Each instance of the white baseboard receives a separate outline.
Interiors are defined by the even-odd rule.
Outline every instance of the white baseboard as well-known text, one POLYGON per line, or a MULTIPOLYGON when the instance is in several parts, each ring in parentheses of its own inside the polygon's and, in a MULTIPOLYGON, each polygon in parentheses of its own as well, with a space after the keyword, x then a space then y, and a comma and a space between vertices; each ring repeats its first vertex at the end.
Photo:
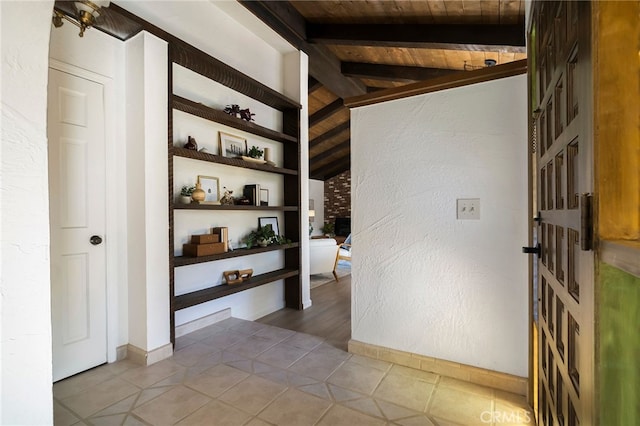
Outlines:
POLYGON ((128 344, 126 350, 127 354, 127 358, 136 363, 144 366, 148 366, 170 357, 173 355, 173 345, 170 343, 148 352, 135 346, 128 344))
POLYGON ((231 317, 231 308, 225 309, 198 319, 194 320, 178 326, 175 329, 175 337, 177 338, 200 329, 214 324, 223 320, 231 317))
POLYGON ((116 348, 116 362, 119 361, 123 360, 127 358, 127 349, 128 345, 123 345, 116 348))

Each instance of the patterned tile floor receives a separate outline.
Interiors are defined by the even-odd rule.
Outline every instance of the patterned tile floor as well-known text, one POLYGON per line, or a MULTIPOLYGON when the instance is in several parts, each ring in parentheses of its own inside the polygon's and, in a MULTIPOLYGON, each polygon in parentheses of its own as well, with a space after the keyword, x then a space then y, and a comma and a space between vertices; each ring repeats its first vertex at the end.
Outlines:
POLYGON ((177 339, 173 357, 148 367, 138 366, 127 360, 99 367, 54 384, 54 409, 55 425, 252 425, 407 425, 486 425, 535 424, 523 397, 400 366, 347 353, 331 346, 318 337, 257 323, 231 318, 177 339))

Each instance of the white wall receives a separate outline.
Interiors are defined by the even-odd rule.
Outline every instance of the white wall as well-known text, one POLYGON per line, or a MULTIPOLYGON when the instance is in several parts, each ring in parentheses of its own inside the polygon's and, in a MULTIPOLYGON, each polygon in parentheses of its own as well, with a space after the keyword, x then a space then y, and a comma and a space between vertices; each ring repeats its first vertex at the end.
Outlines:
POLYGON ((353 262, 352 334, 354 340, 521 376, 527 376, 528 337, 527 326, 527 259, 519 249, 527 240, 527 171, 526 76, 523 75, 360 108, 352 110, 352 198, 353 262), (456 198, 480 198, 481 220, 456 220, 456 198))
POLYGON ((36 2, 0 2, 1 28, 2 89, 1 98, 2 129, 0 195, 1 232, 0 331, 1 350, 0 355, 0 424, 52 424, 52 381, 50 311, 48 174, 46 122, 48 67, 48 57, 52 1, 36 2))
POLYGON ((143 31, 126 43, 127 97, 127 186, 128 249, 129 327, 129 343, 147 352, 169 344, 169 300, 168 235, 168 198, 166 187, 168 176, 166 131, 168 124, 166 106, 168 101, 167 42, 143 31))
POLYGON ((322 227, 324 223, 324 181, 309 179, 309 198, 314 200, 315 208, 315 219, 313 223, 313 229, 312 236, 322 235, 322 227))

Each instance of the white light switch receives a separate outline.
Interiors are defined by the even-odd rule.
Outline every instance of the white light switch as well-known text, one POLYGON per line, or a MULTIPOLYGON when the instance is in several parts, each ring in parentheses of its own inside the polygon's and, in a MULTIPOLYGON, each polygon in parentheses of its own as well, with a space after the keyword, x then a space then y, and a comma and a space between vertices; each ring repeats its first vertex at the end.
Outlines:
POLYGON ((457 199, 457 220, 480 220, 480 199, 475 199, 457 199))

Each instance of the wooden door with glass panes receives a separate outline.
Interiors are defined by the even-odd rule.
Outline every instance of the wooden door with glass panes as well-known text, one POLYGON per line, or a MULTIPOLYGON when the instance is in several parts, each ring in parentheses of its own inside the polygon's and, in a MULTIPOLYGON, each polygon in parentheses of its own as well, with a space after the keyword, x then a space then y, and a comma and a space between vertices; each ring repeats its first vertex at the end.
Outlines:
POLYGON ((593 251, 590 246, 592 233, 590 204, 593 182, 591 49, 590 40, 591 16, 589 2, 539 1, 534 4, 529 50, 533 76, 530 95, 534 108, 536 161, 534 166, 538 214, 537 233, 541 248, 538 260, 538 315, 540 327, 538 335, 538 424, 543 425, 588 425, 593 423, 593 322, 594 318, 593 285, 593 251))

